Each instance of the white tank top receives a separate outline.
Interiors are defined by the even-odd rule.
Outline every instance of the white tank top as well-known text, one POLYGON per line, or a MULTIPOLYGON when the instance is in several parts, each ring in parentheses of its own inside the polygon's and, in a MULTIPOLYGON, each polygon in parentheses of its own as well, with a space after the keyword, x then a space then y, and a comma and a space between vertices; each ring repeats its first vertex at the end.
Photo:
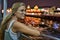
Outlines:
POLYGON ((5 31, 8 32, 9 32, 10 36, 13 40, 18 40, 19 36, 20 38, 20 33, 14 33, 12 30, 12 26, 15 21, 16 20, 12 20, 10 23, 10 24, 7 30, 5 31))

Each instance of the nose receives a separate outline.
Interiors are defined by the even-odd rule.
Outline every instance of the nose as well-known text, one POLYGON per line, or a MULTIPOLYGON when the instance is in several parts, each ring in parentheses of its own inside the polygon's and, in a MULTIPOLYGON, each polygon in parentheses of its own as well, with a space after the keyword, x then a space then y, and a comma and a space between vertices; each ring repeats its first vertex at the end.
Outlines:
POLYGON ((26 14, 25 10, 23 13, 24 14, 26 14))

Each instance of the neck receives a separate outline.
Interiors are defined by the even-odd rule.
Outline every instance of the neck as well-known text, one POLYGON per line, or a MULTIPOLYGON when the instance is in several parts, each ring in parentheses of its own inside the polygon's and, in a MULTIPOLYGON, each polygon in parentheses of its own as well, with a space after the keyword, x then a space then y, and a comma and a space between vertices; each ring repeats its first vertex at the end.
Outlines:
POLYGON ((23 23, 24 21, 24 19, 20 19, 15 16, 14 17, 13 15, 12 20, 16 20, 23 23))
POLYGON ((12 20, 17 20, 16 16, 14 16, 13 15, 12 20))
POLYGON ((24 19, 18 19, 17 21, 22 22, 20 23, 24 23, 24 19))

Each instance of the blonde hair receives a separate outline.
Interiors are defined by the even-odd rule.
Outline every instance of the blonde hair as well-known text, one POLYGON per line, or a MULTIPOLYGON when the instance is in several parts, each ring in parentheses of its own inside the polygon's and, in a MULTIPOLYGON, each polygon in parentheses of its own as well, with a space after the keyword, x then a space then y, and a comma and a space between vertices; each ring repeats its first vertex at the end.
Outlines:
POLYGON ((6 25, 7 23, 11 18, 20 6, 25 6, 25 4, 23 3, 17 2, 13 4, 12 9, 12 13, 8 15, 5 16, 2 21, 0 31, 0 35, 2 35, 2 37, 0 37, 1 38, 3 38, 1 40, 3 39, 4 35, 3 35, 6 28, 6 25))
POLYGON ((14 15, 14 14, 20 6, 25 6, 25 4, 23 3, 17 2, 13 4, 12 9, 12 13, 8 15, 6 15, 6 18, 5 16, 1 24, 2 25, 3 25, 7 23, 7 21, 11 19, 12 15, 14 15))

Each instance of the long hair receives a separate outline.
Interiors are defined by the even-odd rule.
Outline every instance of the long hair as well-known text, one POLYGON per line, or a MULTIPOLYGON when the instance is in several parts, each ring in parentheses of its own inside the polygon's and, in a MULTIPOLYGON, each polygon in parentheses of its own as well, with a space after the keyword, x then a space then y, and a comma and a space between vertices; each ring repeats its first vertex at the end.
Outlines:
POLYGON ((6 15, 6 16, 3 20, 1 24, 3 24, 7 23, 8 19, 9 21, 10 19, 14 14, 20 6, 25 6, 25 4, 24 3, 16 2, 18 3, 14 3, 12 7, 12 13, 8 15, 6 15))
MULTIPOLYGON (((12 7, 12 13, 8 15, 5 16, 2 21, 0 31, 0 35, 2 35, 2 37, 0 37, 0 38, 4 37, 4 35, 3 35, 6 28, 6 26, 5 26, 12 17, 14 14, 15 12, 16 14, 17 9, 21 6, 25 6, 25 4, 23 3, 17 2, 13 4, 12 7)), ((0 39, 1 40, 3 39, 0 39)))

